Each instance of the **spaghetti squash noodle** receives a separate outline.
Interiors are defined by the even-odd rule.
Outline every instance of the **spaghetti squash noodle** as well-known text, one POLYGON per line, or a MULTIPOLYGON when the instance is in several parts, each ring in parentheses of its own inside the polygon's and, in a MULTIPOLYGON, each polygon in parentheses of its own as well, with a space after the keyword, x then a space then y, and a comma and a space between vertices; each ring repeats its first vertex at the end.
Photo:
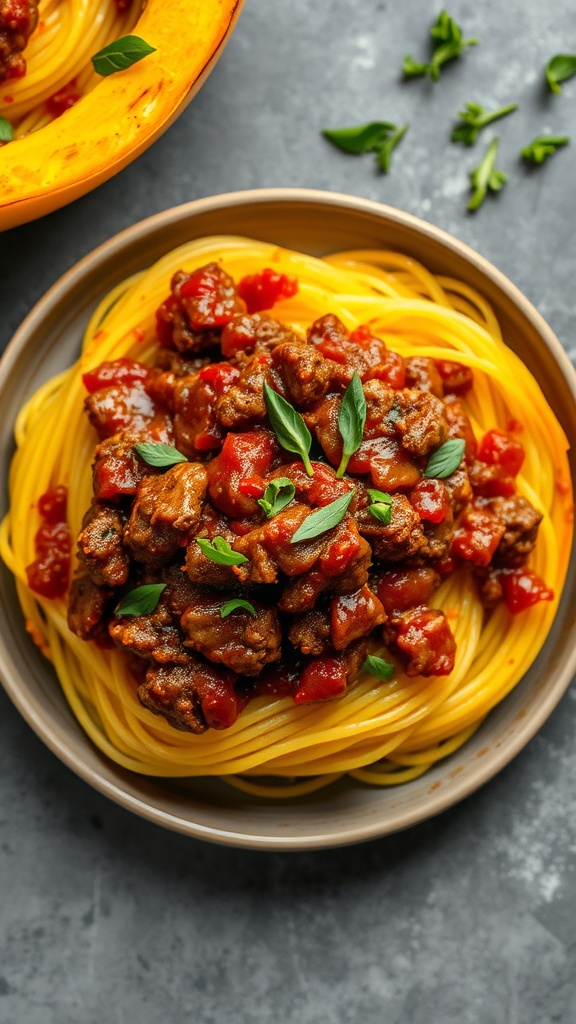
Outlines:
MULTIPOLYGON (((319 259, 244 238, 223 236, 195 240, 165 255, 153 267, 124 281, 102 300, 88 324, 79 362, 42 386, 22 410, 15 427, 17 449, 10 473, 10 510, 0 530, 0 553, 14 575, 27 628, 53 666, 71 709, 94 744, 111 759, 133 772, 164 777, 217 776, 254 795, 282 797, 314 791, 346 773, 367 784, 393 785, 413 780, 466 741, 495 706, 513 689, 537 656, 551 628, 566 573, 572 535, 569 474, 564 433, 530 371, 504 342, 495 314, 482 295, 458 280, 433 274, 407 255, 385 251, 341 252, 319 259), (513 615, 503 601, 487 612, 467 562, 444 578, 428 603, 446 614, 456 641, 455 665, 447 675, 407 675, 400 658, 391 679, 375 678, 364 667, 337 701, 296 704, 290 696, 258 695, 249 701, 231 727, 195 735, 180 731, 138 703, 137 684, 125 651, 80 639, 68 628, 66 598, 42 598, 29 589, 26 570, 35 557, 35 539, 40 523, 38 496, 61 484, 68 490, 67 522, 71 535, 76 538, 92 498, 91 465, 97 440, 85 414, 83 376, 107 360, 130 359, 152 366, 156 355, 155 313, 169 292, 172 275, 217 263, 236 281, 269 267, 298 281, 298 292, 276 303, 271 315, 301 336, 316 319, 334 313, 350 332, 363 324, 392 351, 404 357, 454 361, 472 371, 474 384, 461 399, 477 441, 493 429, 514 432, 526 455, 516 481, 517 490, 542 517, 537 543, 527 563, 555 594, 513 615)), ((46 16, 77 8, 83 13, 88 4, 75 0, 69 4, 46 2, 46 16)), ((384 652, 371 638, 373 654, 384 652)))
POLYGON ((138 0, 123 4, 113 0, 40 0, 38 8, 38 21, 25 49, 26 73, 22 77, 10 78, 0 83, 0 115, 8 120, 13 128, 14 138, 20 138, 46 125, 94 87, 101 78, 93 68, 91 57, 111 42, 131 32, 140 15, 143 4, 138 0))

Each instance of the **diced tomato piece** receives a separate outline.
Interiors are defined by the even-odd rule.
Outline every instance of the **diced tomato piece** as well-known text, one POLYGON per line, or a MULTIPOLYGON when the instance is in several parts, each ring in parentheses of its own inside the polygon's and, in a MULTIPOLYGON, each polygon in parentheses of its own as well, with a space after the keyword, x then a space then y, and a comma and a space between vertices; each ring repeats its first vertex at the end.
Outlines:
POLYGON ((41 596, 52 598, 63 596, 67 590, 70 570, 71 552, 71 538, 66 522, 46 522, 37 532, 35 539, 36 560, 26 567, 26 571, 29 587, 41 596))
POLYGON ((394 611, 402 611, 415 606, 428 604, 438 582, 438 576, 433 568, 427 566, 404 569, 391 570, 378 575, 371 583, 373 589, 388 614, 394 611))
POLYGON ((228 672, 221 672, 218 678, 215 672, 199 673, 194 682, 194 688, 200 700, 202 711, 208 727, 216 729, 226 729, 233 725, 237 719, 243 703, 235 692, 234 686, 237 676, 228 672))
POLYGON ((348 530, 340 530, 341 535, 329 547, 327 551, 323 551, 319 560, 320 572, 332 577, 342 574, 356 556, 360 548, 360 542, 356 533, 348 530))
POLYGON ((302 671, 299 685, 294 697, 294 703, 301 704, 330 700, 343 694, 346 689, 346 671, 343 659, 326 657, 314 658, 302 671))
POLYGON ((517 441, 511 438, 502 431, 494 429, 487 432, 481 441, 477 457, 481 461, 490 465, 498 465, 507 474, 514 477, 518 474, 523 463, 525 455, 523 446, 517 441))
POLYGON ((41 516, 49 523, 58 523, 65 522, 66 518, 67 500, 67 488, 61 485, 57 485, 46 492, 38 500, 38 509, 41 516))
POLYGON ((505 526, 500 519, 486 511, 471 508, 464 514, 461 525, 455 533, 450 554, 479 566, 485 566, 490 562, 505 532, 505 526))
POLYGON ((406 371, 404 359, 401 355, 391 350, 387 350, 384 359, 369 371, 366 379, 376 379, 384 382, 394 389, 399 389, 404 387, 406 382, 406 371))
POLYGON ((411 504, 421 519, 437 524, 443 521, 451 510, 450 497, 447 487, 440 479, 421 479, 410 492, 409 499, 411 504))
POLYGON ((469 391, 473 384, 473 374, 471 369, 457 362, 446 360, 434 360, 436 368, 442 380, 445 394, 463 395, 469 391))
POLYGON ((475 460, 468 468, 470 482, 475 495, 486 498, 497 497, 510 497, 516 493, 516 485, 514 477, 510 476, 499 464, 491 465, 475 460))
POLYGON ((236 292, 232 278, 216 263, 211 263, 194 271, 179 284, 175 294, 180 300, 193 332, 197 332, 214 328, 222 327, 230 321, 234 315, 245 311, 245 305, 236 292))
POLYGON ((112 361, 105 361, 98 366, 82 375, 84 385, 90 394, 113 385, 125 385, 129 386, 139 383, 146 383, 152 375, 150 368, 136 361, 121 357, 112 361))
POLYGON ((252 477, 265 477, 269 472, 278 449, 274 436, 267 429, 236 434, 232 432, 226 436, 221 452, 209 463, 208 470, 210 498, 216 507, 235 519, 251 515, 258 511, 255 498, 243 494, 239 489, 240 481, 252 477))
POLYGON ((364 441, 348 463, 348 472, 361 474, 370 472, 374 487, 387 492, 414 487, 421 477, 420 471, 408 454, 402 447, 399 441, 393 438, 375 438, 364 441))
POLYGON ((350 594, 334 596, 331 603, 331 633, 333 645, 336 650, 343 650, 352 641, 368 634, 377 626, 385 622, 386 616, 383 606, 378 598, 368 586, 364 585, 360 590, 350 594))
POLYGON ((219 395, 239 378, 241 372, 236 368, 226 362, 211 364, 202 368, 199 374, 201 380, 210 384, 213 388, 215 392, 219 395))
POLYGON ((240 480, 238 487, 240 494, 250 497, 257 498, 261 498, 266 488, 265 480, 258 476, 251 476, 240 480))
POLYGON ((506 570, 500 574, 500 581, 502 585, 505 603, 509 611, 515 614, 523 611, 541 601, 551 601, 554 597, 554 593, 536 573, 529 569, 522 567, 516 569, 506 570))
POLYGON ((449 674, 453 670, 456 648, 456 644, 449 625, 443 613, 426 607, 422 606, 400 613, 391 620, 391 627, 385 627, 385 633, 389 641, 408 662, 406 669, 408 676, 421 675, 425 676, 449 674))
POLYGON ((296 277, 278 273, 270 268, 266 268, 260 273, 246 276, 240 280, 237 289, 239 295, 245 302, 249 314, 270 309, 280 300, 290 298, 296 295, 298 290, 298 282, 296 277))
POLYGON ((252 692, 253 697, 263 695, 281 698, 289 696, 293 698, 300 683, 300 668, 296 665, 289 665, 281 664, 268 666, 260 675, 255 682, 252 692))

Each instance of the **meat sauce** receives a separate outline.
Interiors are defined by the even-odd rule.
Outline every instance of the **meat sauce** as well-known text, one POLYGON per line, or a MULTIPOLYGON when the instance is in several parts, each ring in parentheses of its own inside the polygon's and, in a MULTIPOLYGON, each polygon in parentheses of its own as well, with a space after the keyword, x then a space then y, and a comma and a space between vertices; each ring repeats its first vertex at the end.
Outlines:
MULTIPOLYGON (((150 368, 127 358, 106 362, 84 374, 86 412, 100 439, 93 464, 94 497, 78 539, 79 571, 69 591, 69 625, 84 640, 110 639, 137 661, 140 702, 178 728, 195 732, 232 726, 248 699, 264 694, 306 704, 338 697, 361 668, 371 640, 386 647, 410 675, 435 676, 452 671, 456 645, 446 616, 428 605, 442 577, 468 566, 488 609, 502 600, 513 614, 554 595, 526 565, 542 517, 515 488, 524 453, 516 436, 494 428, 477 442, 462 403, 473 384, 471 371, 456 362, 401 358, 363 324, 351 333, 332 313, 317 320, 301 338, 266 311, 297 293, 297 281, 268 269, 236 283, 214 262, 189 273, 178 271, 156 317, 159 347, 156 365, 150 368), (267 412, 264 384, 280 395, 302 416, 313 437, 311 472, 278 442, 267 412), (366 421, 362 441, 341 478, 336 475, 344 447, 338 425, 342 398, 355 372, 360 377, 366 402, 366 421), (352 499, 339 522, 299 542, 292 539, 311 514, 350 494, 352 499), (445 479, 424 475, 430 456, 452 437, 464 440, 464 458, 445 479), (157 605, 148 614, 117 615, 120 602, 137 586, 164 583, 157 605), (150 441, 176 447, 183 461, 163 466, 149 465, 136 446, 150 441), (387 514, 372 514, 373 489, 385 492, 387 514), (271 513, 265 504, 271 493, 285 498, 271 513)), ((39 532, 38 560, 29 568, 30 585, 45 596, 56 596, 66 589, 69 552, 57 528, 65 523, 45 495, 38 508, 45 521, 39 532), (58 536, 53 570, 46 569, 45 533, 53 528, 58 536)))
POLYGON ((0 81, 23 77, 26 73, 26 62, 23 53, 29 38, 37 26, 38 20, 38 0, 0 0, 0 81))

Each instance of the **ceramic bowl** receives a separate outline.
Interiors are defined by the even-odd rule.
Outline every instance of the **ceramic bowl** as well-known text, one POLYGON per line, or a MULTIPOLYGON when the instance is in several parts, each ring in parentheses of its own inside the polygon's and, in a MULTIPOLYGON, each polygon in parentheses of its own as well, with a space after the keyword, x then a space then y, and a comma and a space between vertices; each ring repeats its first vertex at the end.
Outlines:
MULTIPOLYGON (((0 673, 9 696, 39 737, 67 765, 97 789, 130 810, 162 826, 208 841, 264 849, 309 849, 355 843, 400 830, 435 815, 473 792, 503 768, 539 730, 566 690, 576 669, 576 577, 573 554, 564 593, 550 636, 532 667, 506 700, 491 713, 477 733, 456 753, 408 785, 389 789, 371 788, 347 779, 307 797, 289 801, 266 801, 236 792, 217 780, 162 780, 131 774, 106 759, 88 740, 68 708, 52 670, 26 634, 12 579, 6 568, 0 565, 0 673)), ((482 292, 493 305, 507 341, 535 375, 576 451, 576 376, 556 337, 527 299, 486 260, 446 233, 405 213, 369 201, 338 194, 289 189, 271 189, 225 195, 199 200, 154 216, 115 236, 73 267, 34 308, 15 335, 0 365, 0 461, 2 513, 6 504, 6 481, 13 444, 12 428, 18 410, 39 384, 74 361, 87 319, 101 296, 126 276, 145 267, 176 246, 192 238, 212 234, 241 234, 319 255, 339 249, 380 247, 400 250, 423 262, 432 271, 458 278, 482 292)))

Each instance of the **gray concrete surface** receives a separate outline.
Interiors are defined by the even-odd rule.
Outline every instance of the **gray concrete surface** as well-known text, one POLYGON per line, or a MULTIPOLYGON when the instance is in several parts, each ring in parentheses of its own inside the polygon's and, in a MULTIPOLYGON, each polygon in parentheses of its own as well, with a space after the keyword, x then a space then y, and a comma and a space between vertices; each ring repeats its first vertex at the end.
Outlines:
MULTIPOLYGON (((268 855, 211 847, 158 830, 106 801, 69 772, 40 743, 0 693, 0 1023, 5 1024, 269 1024, 574 1024, 576 1020, 576 738, 576 693, 570 693, 528 749, 484 789, 438 819, 398 836, 351 849, 303 855, 268 855)), ((551 53, 576 51, 576 22, 572 0, 455 1, 449 9, 482 44, 449 69, 438 85, 398 81, 403 54, 424 54, 427 29, 440 5, 426 1, 248 0, 234 37, 202 93, 166 136, 121 175, 65 210, 0 237, 0 341, 4 344, 28 309, 61 272, 101 241, 139 218, 200 195, 262 185, 302 185, 350 192, 392 203, 442 226, 486 255, 528 294, 574 357, 576 79, 556 98, 543 90, 541 70, 551 53), (472 217, 466 214, 467 174, 486 144, 469 151, 448 143, 451 118, 467 99, 494 105, 517 100, 522 109, 496 129, 502 138, 499 166, 510 174, 507 188, 472 217), (388 178, 377 173, 371 156, 353 159, 328 146, 318 130, 375 119, 411 122, 388 178), (541 131, 573 133, 574 144, 534 173, 520 165, 518 150, 541 131)))

